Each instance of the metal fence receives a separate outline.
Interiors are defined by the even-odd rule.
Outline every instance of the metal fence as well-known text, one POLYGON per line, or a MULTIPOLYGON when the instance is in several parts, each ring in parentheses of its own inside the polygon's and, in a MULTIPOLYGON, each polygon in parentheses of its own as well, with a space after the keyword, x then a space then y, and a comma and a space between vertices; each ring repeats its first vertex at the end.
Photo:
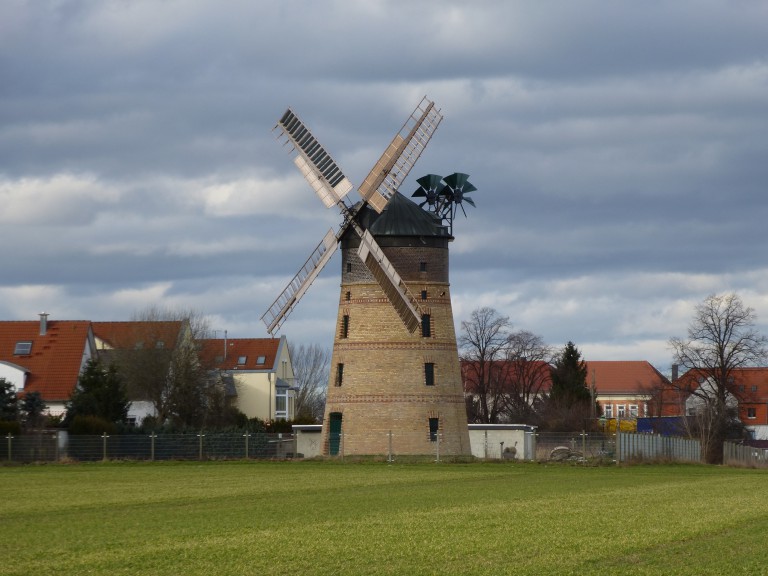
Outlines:
POLYGON ((70 460, 83 461, 114 460, 187 460, 269 458, 292 458, 294 454, 294 440, 292 434, 238 433, 156 434, 142 435, 138 434, 116 435, 69 435, 62 430, 48 433, 16 435, 8 434, 0 439, 0 461, 11 462, 36 462, 70 460))
MULTIPOLYGON (((121 460, 198 460, 221 459, 283 459, 296 457, 296 440, 293 434, 238 433, 148 434, 107 435, 93 436, 68 435, 66 431, 49 431, 33 434, 10 434, 0 437, 0 462, 35 462, 121 460)), ((701 446, 699 440, 650 434, 621 432, 617 435, 594 433, 531 433, 531 448, 516 457, 527 460, 532 452, 536 461, 609 462, 627 463, 660 461, 679 462, 703 462, 701 446)), ((726 442, 724 448, 724 464, 733 466, 768 467, 768 450, 726 442)), ((496 454, 485 458, 501 457, 496 454)))
POLYGON ((723 462, 725 465, 736 466, 761 467, 768 467, 768 451, 762 448, 758 448, 726 442, 724 448, 724 458, 723 462))
POLYGON ((701 444, 699 440, 680 437, 664 436, 656 434, 621 432, 618 436, 617 444, 618 448, 616 458, 617 462, 650 461, 695 462, 703 462, 702 457, 701 444))

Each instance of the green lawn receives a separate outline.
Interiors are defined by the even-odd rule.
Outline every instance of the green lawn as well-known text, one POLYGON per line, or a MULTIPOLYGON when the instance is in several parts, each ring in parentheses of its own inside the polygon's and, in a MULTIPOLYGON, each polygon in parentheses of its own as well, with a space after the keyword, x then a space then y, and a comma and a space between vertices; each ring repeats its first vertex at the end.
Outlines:
POLYGON ((768 512, 768 471, 694 466, 653 466, 589 468, 530 464, 433 464, 339 463, 311 462, 112 463, 0 467, 0 575, 88 574, 129 575, 402 574, 768 574, 768 512))

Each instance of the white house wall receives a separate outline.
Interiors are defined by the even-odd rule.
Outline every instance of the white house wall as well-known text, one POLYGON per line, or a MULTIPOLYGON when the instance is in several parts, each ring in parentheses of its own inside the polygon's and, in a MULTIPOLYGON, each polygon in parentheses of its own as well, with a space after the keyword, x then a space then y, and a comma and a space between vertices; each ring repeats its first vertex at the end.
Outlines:
POLYGON ((12 384, 17 392, 23 391, 26 380, 26 372, 23 368, 7 362, 0 361, 0 378, 4 378, 8 382, 12 384))

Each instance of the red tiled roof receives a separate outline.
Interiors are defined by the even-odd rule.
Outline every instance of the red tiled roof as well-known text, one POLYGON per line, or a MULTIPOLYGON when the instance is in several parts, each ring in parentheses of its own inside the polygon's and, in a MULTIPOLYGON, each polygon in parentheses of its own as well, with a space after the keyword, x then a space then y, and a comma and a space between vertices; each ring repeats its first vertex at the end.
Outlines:
MULTIPOLYGON (((730 387, 735 394, 740 397, 742 401, 749 403, 764 402, 768 402, 768 367, 748 367, 732 369, 731 373, 733 379, 733 383, 730 387)), ((696 379, 692 383, 694 387, 698 385, 698 380, 700 371, 696 369, 691 369, 681 376, 678 382, 684 384, 689 380, 696 379)))
POLYGON ((647 361, 590 361, 585 363, 587 367, 587 385, 592 386, 593 382, 596 387, 598 395, 609 394, 634 394, 643 393, 648 394, 662 386, 670 384, 667 379, 647 361))
MULTIPOLYGON (((514 379, 522 376, 527 379, 529 384, 534 384, 535 391, 546 392, 551 388, 551 367, 547 362, 535 360, 527 362, 498 360, 490 363, 485 369, 491 371, 493 377, 500 380, 501 391, 508 392, 515 390, 514 379)), ((466 393, 475 393, 478 387, 477 377, 480 366, 480 362, 461 360, 460 364, 464 389, 466 393)))
POLYGON ((245 338, 243 339, 206 339, 199 341, 201 348, 200 355, 204 363, 221 370, 270 370, 274 369, 281 338, 245 338), (257 363, 262 357, 264 362, 257 363), (239 362, 244 358, 244 363, 239 362))
POLYGON ((77 384, 90 332, 91 323, 87 321, 65 321, 49 320, 47 324, 46 335, 40 335, 40 321, 0 321, 0 359, 22 367, 28 371, 28 376, 24 390, 26 392, 36 391, 41 393, 43 401, 67 401, 77 384), (14 355, 16 343, 21 341, 32 342, 30 355, 14 355))
POLYGON ((138 343, 150 347, 154 347, 160 341, 164 342, 167 348, 172 348, 176 346, 183 323, 182 321, 124 321, 120 322, 92 322, 94 335, 108 344, 110 348, 125 349, 135 348, 138 343))
MULTIPOLYGON (((598 395, 624 394, 633 395, 640 393, 649 393, 660 386, 668 385, 668 380, 647 361, 593 361, 585 363, 587 367, 587 385, 591 386, 594 380, 598 395)), ((512 368, 514 363, 505 361, 495 361, 492 368, 505 380, 511 379, 515 372, 512 368)), ((472 380, 473 363, 462 361, 461 365, 465 388, 466 392, 471 392, 475 384, 472 380)), ((540 377, 542 381, 542 391, 548 391, 551 386, 551 380, 548 375, 540 377)), ((547 370, 550 366, 542 361, 537 361, 540 370, 547 370)), ((501 382, 503 386, 509 382, 501 382)))

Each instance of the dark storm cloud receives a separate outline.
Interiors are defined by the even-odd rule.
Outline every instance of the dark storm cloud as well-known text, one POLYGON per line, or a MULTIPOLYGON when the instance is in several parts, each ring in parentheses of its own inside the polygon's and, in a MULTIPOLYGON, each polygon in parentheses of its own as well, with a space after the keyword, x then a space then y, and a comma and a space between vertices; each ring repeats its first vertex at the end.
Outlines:
MULTIPOLYGON (((763 251, 768 147, 768 41, 764 32, 768 9, 764 2, 683 1, 658 3, 568 2, 279 2, 115 2, 11 0, 0 4, 0 153, 0 312, 6 318, 29 317, 44 307, 58 316, 118 319, 151 302, 196 307, 239 336, 263 335, 258 318, 327 230, 341 220, 333 211, 323 211, 269 131, 286 106, 293 106, 355 183, 360 181, 425 92, 442 107, 446 118, 402 191, 409 196, 419 174, 466 171, 478 188, 468 218, 459 217, 452 252, 452 289, 458 322, 478 305, 491 305, 555 344, 572 338, 591 358, 647 358, 662 365, 668 361, 663 341, 683 330, 692 305, 709 292, 738 288, 747 302, 768 315, 763 251)), ((292 340, 329 342, 335 315, 337 261, 332 262, 284 328, 292 340)))

